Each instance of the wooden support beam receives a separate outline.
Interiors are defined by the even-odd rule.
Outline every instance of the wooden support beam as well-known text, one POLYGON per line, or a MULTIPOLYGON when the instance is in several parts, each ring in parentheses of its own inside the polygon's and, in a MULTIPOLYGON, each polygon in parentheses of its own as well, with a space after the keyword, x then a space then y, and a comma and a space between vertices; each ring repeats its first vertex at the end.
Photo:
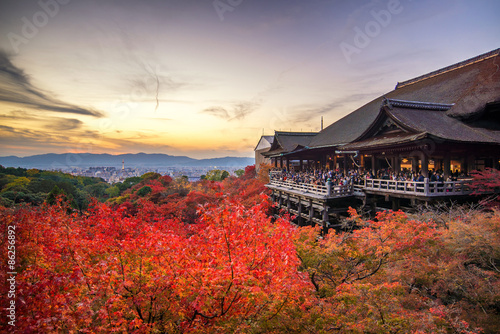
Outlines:
POLYGON ((344 175, 347 175, 348 171, 348 156, 347 154, 343 154, 343 158, 344 162, 343 160, 344 166, 343 164, 344 175))
POLYGON ((376 174, 379 169, 379 164, 377 156, 374 154, 372 157, 372 172, 373 178, 376 178, 376 174))
POLYGON ((329 208, 325 201, 323 208, 323 226, 326 227, 329 225, 329 219, 328 212, 329 208))
POLYGON ((400 199, 395 197, 392 197, 392 210, 394 211, 398 211, 400 208, 400 199))
POLYGON ((414 156, 411 157, 412 167, 412 171, 416 173, 420 170, 419 169, 418 157, 414 156))
POLYGON ((451 175, 451 159, 449 154, 447 154, 444 156, 443 163, 443 176, 445 180, 451 175))
POLYGON ((429 172, 428 165, 429 161, 428 157, 424 154, 423 153, 421 157, 422 171, 422 175, 426 178, 430 177, 429 176, 429 172))
POLYGON ((475 162, 475 156, 473 155, 468 155, 467 158, 467 170, 466 170, 469 175, 470 173, 470 172, 476 169, 475 162))
POLYGON ((314 209, 312 201, 312 199, 309 199, 309 222, 312 226, 313 225, 314 209))
POLYGON ((394 160, 393 167, 395 173, 397 174, 401 173, 401 157, 397 155, 398 156, 394 156, 394 160))
POLYGON ((303 219, 302 214, 302 205, 301 198, 299 195, 297 203, 298 210, 298 222, 299 226, 302 226, 303 219))

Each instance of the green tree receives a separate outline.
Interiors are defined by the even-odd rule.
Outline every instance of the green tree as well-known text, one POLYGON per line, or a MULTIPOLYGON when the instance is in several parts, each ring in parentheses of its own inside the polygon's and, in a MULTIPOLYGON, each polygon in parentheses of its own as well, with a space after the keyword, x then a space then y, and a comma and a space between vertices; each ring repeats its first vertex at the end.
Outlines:
POLYGON ((32 180, 27 187, 27 188, 30 192, 37 193, 48 193, 53 189, 55 184, 57 183, 52 180, 50 180, 37 178, 37 179, 32 180))
POLYGON ((119 186, 115 185, 111 187, 110 187, 105 190, 105 193, 111 198, 119 196, 120 192, 119 186))
POLYGON ((8 190, 15 191, 24 191, 31 181, 26 177, 22 176, 24 177, 19 177, 7 184, 3 187, 2 191, 10 191, 8 190))
POLYGON ((106 193, 107 188, 109 188, 109 184, 108 184, 104 182, 99 182, 101 183, 93 184, 89 185, 84 188, 87 193, 91 196, 97 198, 103 198, 106 193))
POLYGON ((212 181, 221 181, 228 177, 230 175, 228 171, 215 169, 210 171, 206 174, 206 179, 212 181))
POLYGON ((137 191, 137 195, 141 197, 143 197, 152 192, 152 188, 148 186, 145 186, 141 188, 137 191))
POLYGON ((66 193, 60 188, 59 188, 56 184, 52 190, 51 190, 47 196, 46 201, 48 204, 52 205, 56 203, 56 201, 57 197, 61 195, 64 197, 66 197, 66 193))
POLYGON ((120 194, 121 193, 126 190, 141 182, 142 181, 141 177, 128 177, 130 178, 126 178, 122 183, 118 183, 117 185, 120 190, 120 194))
POLYGON ((157 179, 161 177, 161 174, 154 172, 150 172, 143 174, 141 177, 142 180, 147 181, 145 180, 150 180, 157 179))

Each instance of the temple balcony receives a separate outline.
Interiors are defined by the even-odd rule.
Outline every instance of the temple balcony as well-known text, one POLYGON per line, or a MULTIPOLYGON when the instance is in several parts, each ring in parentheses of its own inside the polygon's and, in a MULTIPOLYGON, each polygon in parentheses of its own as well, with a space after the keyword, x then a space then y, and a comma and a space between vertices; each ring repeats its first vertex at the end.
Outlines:
POLYGON ((325 185, 320 185, 305 183, 300 183, 271 179, 267 187, 273 190, 311 198, 327 200, 352 196, 363 196, 370 194, 382 195, 403 198, 431 199, 441 197, 446 197, 470 195, 473 191, 470 187, 472 179, 466 179, 458 181, 445 181, 431 182, 426 178, 423 182, 409 181, 399 181, 379 179, 370 179, 364 180, 364 184, 355 185, 351 184, 338 186, 333 186, 330 182, 325 185))

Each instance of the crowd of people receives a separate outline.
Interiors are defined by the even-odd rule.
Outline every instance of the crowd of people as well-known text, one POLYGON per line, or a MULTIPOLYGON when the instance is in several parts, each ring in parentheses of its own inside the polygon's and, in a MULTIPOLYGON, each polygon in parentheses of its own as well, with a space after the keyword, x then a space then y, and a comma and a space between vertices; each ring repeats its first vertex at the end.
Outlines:
MULTIPOLYGON (((303 184, 326 185, 327 181, 331 180, 333 186, 350 185, 348 184, 363 185, 367 179, 376 179, 400 181, 407 181, 422 182, 426 179, 421 172, 417 172, 405 169, 400 172, 396 172, 390 169, 380 169, 373 175, 371 171, 355 169, 345 172, 342 170, 326 170, 320 169, 297 171, 292 170, 288 171, 286 168, 280 169, 275 168, 271 174, 271 180, 275 180, 286 181, 298 184, 303 184)), ((437 171, 429 170, 428 177, 430 182, 444 182, 455 181, 459 178, 468 176, 457 171, 451 173, 445 180, 443 171, 439 170, 437 171)))

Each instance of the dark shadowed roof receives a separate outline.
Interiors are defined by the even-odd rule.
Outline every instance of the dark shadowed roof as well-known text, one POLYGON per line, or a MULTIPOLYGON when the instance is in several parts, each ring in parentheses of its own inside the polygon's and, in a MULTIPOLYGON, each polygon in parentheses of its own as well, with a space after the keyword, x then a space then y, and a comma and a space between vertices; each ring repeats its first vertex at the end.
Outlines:
POLYGON ((277 154, 290 152, 294 150, 298 147, 304 147, 308 145, 312 138, 314 138, 317 134, 317 132, 293 132, 275 131, 274 140, 269 152, 266 152, 264 155, 268 156, 277 154))
POLYGON ((399 145, 430 137, 450 141, 462 143, 500 144, 500 131, 496 131, 487 129, 470 126, 458 119, 450 116, 446 113, 454 106, 449 104, 424 103, 416 101, 393 100, 387 99, 384 103, 375 122, 356 140, 348 144, 340 146, 340 150, 346 151, 367 149, 399 145), (396 124, 392 131, 380 132, 381 127, 390 124, 396 124))
POLYGON ((438 138, 454 141, 461 142, 494 143, 499 141, 492 134, 493 132, 478 128, 474 128, 465 124, 459 120, 449 116, 444 111, 428 110, 405 108, 394 108, 388 110, 388 115, 399 124, 411 129, 416 132, 425 132, 438 138))
MULTIPOLYGON (((500 101, 500 48, 490 52, 407 81, 399 83, 394 90, 384 96, 389 99, 427 102, 453 105, 445 114, 460 119, 467 119, 478 115, 484 110, 486 103, 500 101)), ((358 139, 372 124, 376 120, 384 101, 384 97, 379 97, 349 114, 321 131, 309 144, 309 148, 317 148, 342 145, 358 139)), ((447 137, 454 137, 446 130, 435 129, 437 133, 447 137)), ((406 112, 400 112, 400 118, 408 117, 407 122, 413 122, 417 120, 410 119, 406 112)), ((445 122, 458 127, 450 117, 445 122)), ((472 132, 468 132, 472 138, 480 139, 472 132)), ((435 117, 429 113, 428 117, 435 117)), ((497 134, 492 134, 495 139, 497 134)))
POLYGON ((379 147, 384 147, 389 145, 404 144, 416 141, 427 137, 427 133, 422 132, 420 133, 403 134, 399 134, 388 136, 382 136, 370 138, 361 141, 350 143, 345 145, 340 148, 341 151, 348 151, 364 149, 369 149, 379 147))

